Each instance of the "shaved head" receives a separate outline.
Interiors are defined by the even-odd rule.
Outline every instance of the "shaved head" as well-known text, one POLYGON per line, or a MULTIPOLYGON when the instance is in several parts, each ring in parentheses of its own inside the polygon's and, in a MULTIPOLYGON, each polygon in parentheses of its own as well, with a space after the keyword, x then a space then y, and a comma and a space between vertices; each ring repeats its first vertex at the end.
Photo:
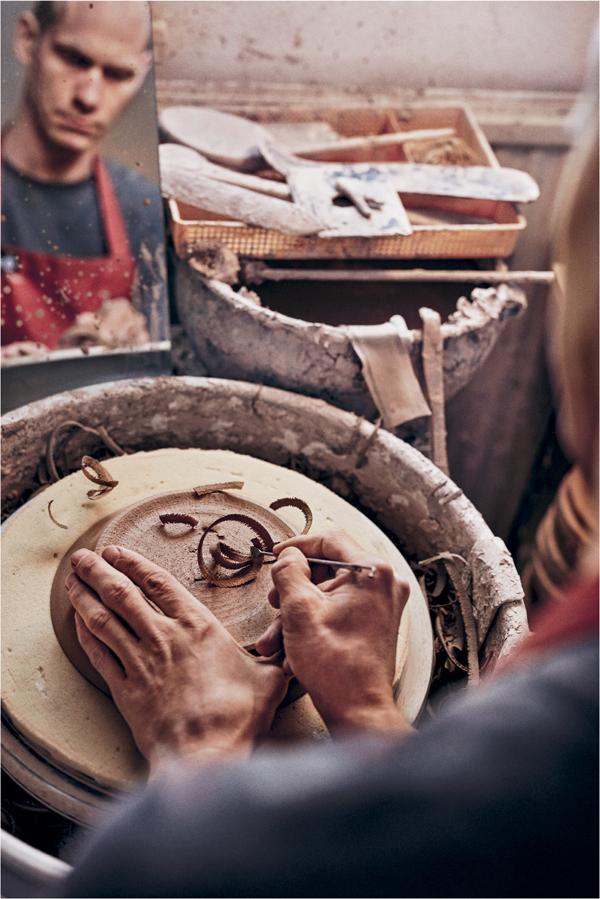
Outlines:
POLYGON ((91 21, 97 20, 101 17, 112 16, 116 17, 122 28, 125 21, 128 26, 139 27, 144 48, 149 48, 151 44, 151 23, 149 3, 145 2, 120 2, 116 0, 96 0, 96 2, 82 3, 75 0, 40 0, 34 6, 32 11, 39 24, 41 33, 45 33, 65 18, 68 7, 79 7, 78 15, 87 15, 91 21))

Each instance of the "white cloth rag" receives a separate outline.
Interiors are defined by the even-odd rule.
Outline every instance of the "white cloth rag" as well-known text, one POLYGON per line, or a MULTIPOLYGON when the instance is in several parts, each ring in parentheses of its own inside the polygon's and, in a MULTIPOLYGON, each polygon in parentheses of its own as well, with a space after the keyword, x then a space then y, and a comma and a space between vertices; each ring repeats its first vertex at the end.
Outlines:
POLYGON ((432 415, 414 371, 410 357, 410 335, 403 316, 395 315, 385 324, 373 326, 348 326, 344 329, 349 337, 362 365, 362 373, 374 402, 383 419, 384 427, 390 429, 414 419, 432 415))

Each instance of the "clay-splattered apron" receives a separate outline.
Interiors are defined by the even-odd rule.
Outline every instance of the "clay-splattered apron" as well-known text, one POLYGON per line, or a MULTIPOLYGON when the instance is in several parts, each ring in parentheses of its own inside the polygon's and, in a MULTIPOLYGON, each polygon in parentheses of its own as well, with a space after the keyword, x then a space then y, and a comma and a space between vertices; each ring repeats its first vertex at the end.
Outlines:
POLYGON ((96 187, 102 222, 109 254, 98 257, 73 257, 36 252, 18 247, 3 246, 1 320, 2 346, 17 341, 35 341, 46 345, 51 350, 57 348, 62 333, 71 326, 79 313, 98 311, 106 300, 120 298, 130 299, 136 266, 122 214, 109 174, 102 160, 98 156, 94 169, 96 187))

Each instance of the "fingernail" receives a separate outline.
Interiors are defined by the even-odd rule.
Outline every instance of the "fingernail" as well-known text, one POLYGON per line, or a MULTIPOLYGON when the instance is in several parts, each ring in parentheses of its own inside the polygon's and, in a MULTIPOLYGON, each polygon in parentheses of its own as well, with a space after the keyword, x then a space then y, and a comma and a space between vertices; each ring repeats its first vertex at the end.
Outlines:
POLYGON ((75 567, 84 557, 90 553, 90 550, 83 548, 76 551, 72 554, 70 562, 72 567, 75 567))
POLYGON ((65 586, 68 591, 74 587, 77 582, 77 576, 71 573, 68 576, 65 581, 65 586))
POLYGON ((114 564, 118 559, 120 555, 119 548, 115 546, 109 546, 104 549, 102 553, 102 557, 110 564, 114 564))

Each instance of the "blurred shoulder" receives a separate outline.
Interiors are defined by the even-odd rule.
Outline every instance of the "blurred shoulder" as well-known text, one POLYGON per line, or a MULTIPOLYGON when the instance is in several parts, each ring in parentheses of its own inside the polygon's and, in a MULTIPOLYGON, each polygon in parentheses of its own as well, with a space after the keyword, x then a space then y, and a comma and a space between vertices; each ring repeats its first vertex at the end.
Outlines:
POLYGON ((140 203, 146 206, 157 203, 160 199, 160 190, 158 185, 136 171, 104 156, 104 162, 107 168, 117 195, 121 204, 129 202, 136 204, 140 203))

